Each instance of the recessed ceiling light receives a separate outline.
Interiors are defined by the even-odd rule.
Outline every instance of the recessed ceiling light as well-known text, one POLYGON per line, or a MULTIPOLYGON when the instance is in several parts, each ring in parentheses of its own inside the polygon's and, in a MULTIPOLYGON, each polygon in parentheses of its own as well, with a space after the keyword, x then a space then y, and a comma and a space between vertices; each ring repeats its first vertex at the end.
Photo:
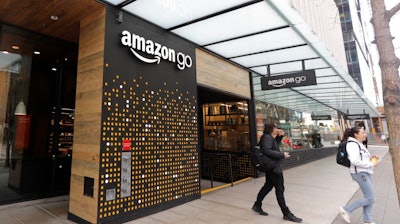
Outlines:
POLYGON ((33 53, 37 55, 41 54, 40 53, 39 51, 34 51, 33 53))
POLYGON ((54 71, 57 71, 57 68, 53 68, 50 70, 54 71))
POLYGON ((13 44, 12 49, 18 50, 19 48, 19 46, 15 45, 14 46, 13 44))
POLYGON ((51 18, 51 20, 56 21, 60 18, 59 17, 55 15, 53 15, 49 18, 51 18))

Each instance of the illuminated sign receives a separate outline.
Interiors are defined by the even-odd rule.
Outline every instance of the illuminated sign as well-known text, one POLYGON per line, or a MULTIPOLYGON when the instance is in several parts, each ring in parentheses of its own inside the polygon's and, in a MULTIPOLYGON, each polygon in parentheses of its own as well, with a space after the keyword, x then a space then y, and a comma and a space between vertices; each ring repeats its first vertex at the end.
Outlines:
POLYGON ((369 114, 346 114, 348 115, 344 115, 344 119, 349 120, 359 120, 370 119, 370 118, 369 114))
POLYGON ((287 88, 303 86, 315 85, 317 84, 316 79, 315 70, 306 70, 301 72, 293 73, 282 75, 263 77, 261 79, 261 86, 262 90, 267 90, 283 88, 287 88))
POLYGON ((125 46, 129 47, 133 55, 143 62, 148 63, 155 63, 160 64, 161 59, 167 61, 171 62, 176 63, 178 68, 182 70, 186 68, 190 68, 192 66, 193 62, 191 57, 181 52, 177 52, 173 49, 151 40, 147 40, 143 37, 132 33, 126 30, 122 31, 121 43, 125 46), (140 52, 148 54, 144 57, 140 52))
POLYGON ((331 115, 313 115, 311 116, 312 120, 332 120, 331 115))

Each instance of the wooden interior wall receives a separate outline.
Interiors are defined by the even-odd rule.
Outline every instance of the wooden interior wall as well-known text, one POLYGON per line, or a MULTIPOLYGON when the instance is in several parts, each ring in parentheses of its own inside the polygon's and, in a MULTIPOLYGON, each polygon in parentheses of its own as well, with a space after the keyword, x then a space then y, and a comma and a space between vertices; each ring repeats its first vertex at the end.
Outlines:
POLYGON ((102 95, 103 78, 105 17, 105 7, 102 10, 92 13, 86 18, 81 21, 79 48, 76 101, 73 153, 71 175, 71 186, 70 195, 69 212, 89 222, 93 223, 97 223, 98 199, 98 191, 100 141, 101 129, 102 95), (94 188, 93 197, 87 196, 83 194, 84 184, 84 177, 89 177, 94 179, 94 188))
POLYGON ((224 60, 199 49, 196 49, 196 58, 197 84, 205 87, 209 87, 213 89, 226 92, 243 97, 250 99, 251 97, 250 81, 249 72, 224 60))

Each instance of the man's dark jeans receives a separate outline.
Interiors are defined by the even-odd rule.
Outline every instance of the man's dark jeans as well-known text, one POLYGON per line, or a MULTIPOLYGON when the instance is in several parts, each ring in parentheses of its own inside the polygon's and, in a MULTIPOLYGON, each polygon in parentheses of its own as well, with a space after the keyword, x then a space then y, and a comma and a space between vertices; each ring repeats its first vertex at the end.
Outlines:
POLYGON ((257 199, 256 204, 260 204, 261 205, 263 200, 267 194, 271 191, 273 187, 275 188, 275 192, 277 200, 283 214, 284 215, 288 214, 290 212, 288 207, 286 205, 284 195, 284 181, 283 174, 277 174, 272 171, 265 173, 265 175, 266 181, 264 185, 260 190, 257 196, 257 199))

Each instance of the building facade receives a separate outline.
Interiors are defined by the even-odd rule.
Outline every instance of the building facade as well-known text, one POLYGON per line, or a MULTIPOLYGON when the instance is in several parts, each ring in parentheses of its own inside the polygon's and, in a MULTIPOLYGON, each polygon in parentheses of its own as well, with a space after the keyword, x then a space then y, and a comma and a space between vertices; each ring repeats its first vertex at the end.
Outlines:
MULTIPOLYGON (((1 203, 6 204, 25 200, 69 194, 69 218, 79 223, 120 223, 148 215, 201 197, 201 182, 209 179, 228 183, 258 175, 250 164, 249 151, 256 143, 265 122, 274 122, 287 132, 287 142, 281 146, 283 150, 292 150, 293 159, 285 161, 285 167, 291 167, 335 153, 335 141, 343 122, 337 114, 346 111, 345 103, 351 103, 354 108, 348 108, 354 115, 363 109, 373 116, 375 112, 364 99, 353 98, 348 99, 339 91, 353 91, 356 96, 360 93, 342 75, 346 71, 336 67, 339 63, 327 53, 329 48, 314 41, 316 37, 297 11, 287 1, 243 1, 237 4, 227 0, 212 8, 206 3, 185 2, 177 8, 174 2, 158 1, 91 1, 87 0, 47 5, 46 1, 24 2, 20 9, 33 14, 48 7, 52 9, 35 17, 40 26, 29 25, 29 20, 17 20, 12 15, 12 6, 7 4, 2 6, 0 38, 1 54, 0 91, 1 161, 4 168, 0 185, 1 203), (290 88, 274 87, 270 90, 263 90, 271 76, 292 84, 290 88), (313 130, 318 130, 324 146, 316 147, 313 130), (297 82, 309 80, 313 75, 316 81, 310 86, 300 86, 297 82), (231 15, 239 27, 224 25, 231 15), (260 15, 271 17, 271 22, 259 23, 260 15), (324 96, 324 91, 332 91, 334 102, 324 96), (285 38, 292 41, 286 46, 285 38), (220 28, 212 24, 224 24, 220 28), (57 21, 54 12, 59 12, 57 21)), ((336 46, 331 37, 332 49, 336 46)))
MULTIPOLYGON (((374 43, 374 32, 370 21, 372 17, 372 10, 370 5, 370 1, 355 1, 341 0, 339 1, 335 1, 338 7, 342 30, 343 30, 343 36, 347 62, 349 73, 351 76, 373 103, 378 107, 382 106, 381 93, 380 86, 378 86, 378 82, 380 82, 380 70, 375 68, 379 59, 375 44, 374 43)), ((377 132, 379 136, 383 130, 382 122, 380 118, 373 118, 371 122, 365 121, 367 130, 371 131, 373 135, 377 132)))

